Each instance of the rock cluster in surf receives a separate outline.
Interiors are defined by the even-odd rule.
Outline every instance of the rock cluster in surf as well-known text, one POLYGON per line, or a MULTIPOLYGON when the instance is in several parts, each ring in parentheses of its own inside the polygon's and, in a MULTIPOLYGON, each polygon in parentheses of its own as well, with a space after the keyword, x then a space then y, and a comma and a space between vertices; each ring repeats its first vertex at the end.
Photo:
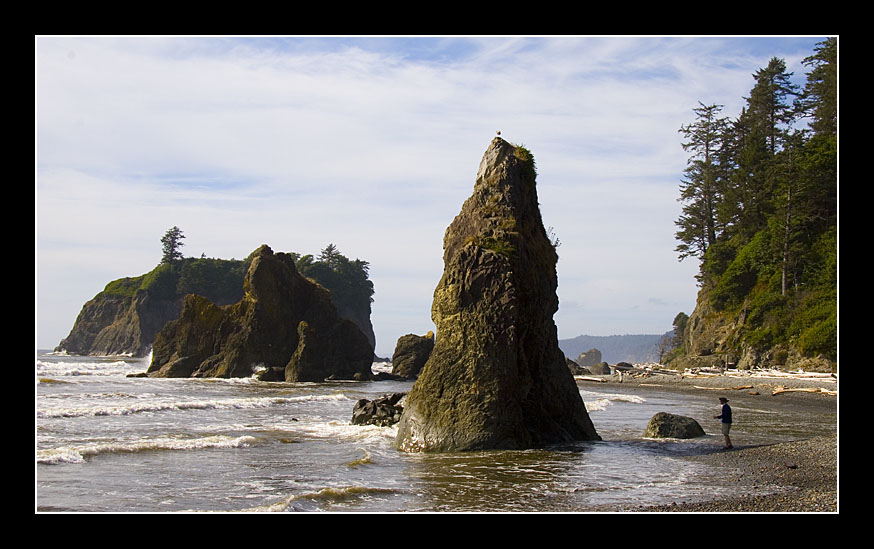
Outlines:
POLYGON ((300 275, 290 254, 274 252, 264 244, 255 251, 244 281, 244 297, 236 303, 221 307, 200 296, 192 294, 186 296, 179 318, 166 324, 155 338, 152 362, 147 372, 150 377, 248 377, 260 371, 264 380, 305 381, 322 381, 326 379, 370 379, 373 350, 367 338, 352 321, 340 318, 327 290, 318 284, 300 275))

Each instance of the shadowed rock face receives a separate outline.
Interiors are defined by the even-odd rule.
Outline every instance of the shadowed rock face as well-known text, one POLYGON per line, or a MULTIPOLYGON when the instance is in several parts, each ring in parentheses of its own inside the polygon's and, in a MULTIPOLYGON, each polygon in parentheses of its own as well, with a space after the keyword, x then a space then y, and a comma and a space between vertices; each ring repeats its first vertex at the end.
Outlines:
POLYGON ((444 273, 433 295, 432 318, 438 330, 434 348, 407 398, 396 441, 397 448, 407 451, 456 451, 486 449, 524 449, 577 440, 599 440, 559 346, 553 316, 558 309, 556 264, 558 256, 544 229, 537 202, 534 162, 529 152, 497 138, 492 141, 481 162, 473 192, 444 236, 444 273))
POLYGON ((373 351, 366 337, 353 322, 339 317, 327 290, 299 274, 290 255, 274 252, 266 245, 256 250, 244 281, 244 298, 232 305, 218 307, 201 296, 187 295, 179 319, 169 322, 155 337, 152 362, 147 373, 154 377, 247 377, 263 367, 277 373, 268 378, 289 381, 321 381, 329 377, 344 379, 370 379, 373 351))
POLYGON ((397 342, 395 350, 392 357, 392 374, 412 379, 416 378, 433 350, 434 344, 433 334, 429 332, 426 336, 420 336, 413 334, 408 334, 400 337, 397 342))

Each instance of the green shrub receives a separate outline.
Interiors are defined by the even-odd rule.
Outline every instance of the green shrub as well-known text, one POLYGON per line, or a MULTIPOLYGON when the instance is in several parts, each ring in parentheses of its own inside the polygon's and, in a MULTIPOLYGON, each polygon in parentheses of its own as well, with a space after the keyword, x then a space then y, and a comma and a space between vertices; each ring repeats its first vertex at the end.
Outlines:
POLYGON ((765 350, 771 347, 777 343, 780 335, 774 325, 764 325, 756 328, 746 333, 743 339, 746 344, 757 350, 765 350))
POLYGON ((145 274, 138 277, 126 277, 111 282, 107 284, 102 293, 105 295, 111 295, 125 297, 133 297, 137 290, 141 288, 145 274))
POLYGON ((143 277, 141 289, 147 290, 155 297, 162 299, 174 299, 176 295, 176 288, 178 276, 172 264, 162 263, 143 277))
POLYGON ((774 292, 767 289, 763 289, 753 293, 749 303, 749 312, 746 321, 751 324, 756 325, 770 323, 772 324, 781 322, 786 312, 786 307, 787 299, 778 292, 774 292))
POLYGON ((806 356, 813 356, 820 354, 831 360, 837 360, 837 315, 836 312, 824 320, 817 322, 803 332, 800 337, 798 342, 799 350, 806 356))
POLYGON ((772 264, 768 257, 769 240, 767 231, 760 231, 748 244, 742 247, 723 273, 719 278, 711 293, 711 302, 717 310, 735 308, 741 304, 759 280, 770 278, 772 264))
POLYGON ((706 249, 703 257, 701 269, 704 276, 717 277, 723 274, 737 255, 738 250, 734 242, 718 240, 706 249))
POLYGON ((214 302, 235 302, 242 298, 243 281, 250 262, 237 260, 210 259, 206 258, 192 259, 184 260, 179 271, 179 275, 175 290, 177 295, 196 294, 206 297, 214 302))
POLYGON ((837 293, 835 288, 826 290, 807 292, 799 301, 796 314, 789 328, 790 332, 798 337, 798 348, 806 356, 814 356, 819 353, 832 360, 837 359, 837 293))
POLYGON ((511 257, 516 253, 516 248, 511 244, 509 242, 491 237, 488 237, 482 241, 481 247, 502 255, 506 257, 511 257))
POLYGON ((536 184, 536 174, 537 176, 535 160, 531 151, 522 145, 516 145, 514 153, 515 157, 522 161, 522 177, 524 182, 528 184, 529 188, 534 188, 536 184))

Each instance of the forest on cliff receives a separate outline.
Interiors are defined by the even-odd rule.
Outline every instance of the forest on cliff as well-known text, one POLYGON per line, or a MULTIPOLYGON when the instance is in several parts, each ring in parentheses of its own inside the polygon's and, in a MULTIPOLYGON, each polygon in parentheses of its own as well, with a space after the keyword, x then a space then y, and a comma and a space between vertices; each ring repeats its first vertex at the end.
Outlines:
POLYGON ((808 70, 804 86, 793 84, 784 61, 776 57, 753 75, 754 81, 741 113, 734 119, 722 116, 722 105, 698 103, 692 122, 680 128, 684 149, 690 156, 680 188, 681 215, 676 222, 679 259, 696 258, 699 262, 699 308, 703 300, 712 313, 741 320, 742 327, 729 344, 762 350, 786 345, 804 356, 818 356, 837 361, 837 308, 838 216, 837 183, 838 134, 837 111, 837 39, 821 41, 803 63, 808 70))
MULTIPOLYGON (((243 295, 243 281, 251 261, 251 255, 243 260, 229 259, 184 257, 180 251, 184 235, 175 227, 168 231, 162 239, 164 250, 162 261, 150 272, 137 277, 127 277, 110 282, 102 293, 109 295, 132 296, 138 290, 148 290, 154 298, 171 299, 189 294, 200 295, 218 304, 237 302, 243 295)), ((329 244, 317 257, 290 252, 299 271, 303 275, 314 280, 329 290, 335 306, 341 309, 366 310, 369 315, 374 290, 373 283, 369 279, 369 262, 359 259, 351 260, 344 256, 334 244, 329 244)))

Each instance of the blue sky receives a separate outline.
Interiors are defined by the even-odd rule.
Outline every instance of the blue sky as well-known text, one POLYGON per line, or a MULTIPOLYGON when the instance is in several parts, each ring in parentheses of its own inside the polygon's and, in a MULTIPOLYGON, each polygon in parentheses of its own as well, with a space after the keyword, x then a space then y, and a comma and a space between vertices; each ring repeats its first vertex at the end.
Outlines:
POLYGON ((375 291, 372 317, 380 356, 390 356, 398 336, 429 331, 432 293, 442 273, 442 235, 471 192, 480 158, 498 129, 509 142, 526 145, 536 157, 542 217, 561 242, 558 267, 560 309, 555 317, 560 337, 666 332, 677 312, 691 313, 695 305, 697 261, 677 261, 674 221, 679 217, 678 188, 687 159, 678 129, 691 121, 698 102, 724 104, 724 115, 736 117, 753 84, 752 74, 774 57, 783 58, 799 84, 804 82, 804 60, 823 36, 785 37, 69 37, 39 36, 35 41, 36 345, 52 349, 69 332, 83 304, 114 279, 148 273, 161 259, 160 237, 173 225, 184 230, 184 255, 242 259, 263 243, 276 250, 316 254, 331 242, 347 257, 369 260, 375 291))

